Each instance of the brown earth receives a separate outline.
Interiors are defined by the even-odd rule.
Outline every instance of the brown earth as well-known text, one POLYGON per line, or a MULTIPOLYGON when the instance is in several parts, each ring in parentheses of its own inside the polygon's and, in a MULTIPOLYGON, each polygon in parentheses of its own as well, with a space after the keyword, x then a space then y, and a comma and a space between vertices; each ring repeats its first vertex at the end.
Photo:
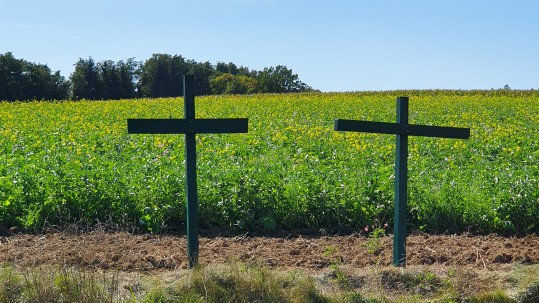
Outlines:
MULTIPOLYGON (((187 245, 185 236, 166 235, 162 236, 142 235, 135 235, 125 232, 108 233, 99 231, 84 233, 55 232, 40 235, 20 234, 0 237, 0 264, 7 263, 23 266, 49 265, 72 266, 99 269, 112 269, 124 271, 147 271, 170 270, 187 267, 187 245)), ((200 236, 200 264, 222 263, 232 260, 238 260, 258 263, 281 269, 294 268, 316 270, 327 268, 332 264, 348 265, 355 267, 362 267, 374 265, 392 265, 392 236, 387 236, 376 240, 360 235, 334 236, 312 235, 303 235, 293 233, 280 236, 200 236)), ((423 234, 408 236, 407 241, 408 265, 441 265, 490 269, 500 268, 510 263, 539 264, 539 236, 530 236, 518 238, 493 235, 483 236, 455 235, 432 235, 423 234)))

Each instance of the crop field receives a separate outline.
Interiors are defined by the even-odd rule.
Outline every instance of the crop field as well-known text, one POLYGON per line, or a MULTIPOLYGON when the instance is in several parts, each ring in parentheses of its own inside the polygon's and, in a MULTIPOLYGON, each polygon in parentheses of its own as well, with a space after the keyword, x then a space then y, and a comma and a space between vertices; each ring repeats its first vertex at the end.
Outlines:
MULTIPOLYGON (((249 118, 249 134, 197 135, 198 194, 200 226, 244 230, 301 229, 322 229, 333 232, 392 226, 395 143, 395 136, 337 132, 333 130, 334 118, 395 122, 395 98, 401 96, 410 96, 410 124, 471 127, 471 138, 466 140, 409 137, 408 221, 410 228, 434 233, 463 232, 523 234, 539 233, 539 91, 402 91, 398 92, 328 93, 196 97, 196 118, 249 118)), ((15 226, 37 231, 47 225, 111 223, 123 227, 137 227, 154 232, 181 227, 185 220, 184 135, 127 135, 127 118, 183 118, 183 98, 106 101, 0 103, 0 220, 6 227, 15 226)))

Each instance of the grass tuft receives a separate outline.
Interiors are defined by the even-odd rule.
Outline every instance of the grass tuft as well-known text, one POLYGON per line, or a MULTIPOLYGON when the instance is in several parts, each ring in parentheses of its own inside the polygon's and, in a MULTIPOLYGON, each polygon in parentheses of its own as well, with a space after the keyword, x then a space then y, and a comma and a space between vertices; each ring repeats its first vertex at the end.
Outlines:
POLYGON ((522 303, 528 303, 539 302, 539 281, 533 283, 526 289, 522 292, 518 294, 517 298, 517 302, 522 303))
POLYGON ((165 303, 186 302, 191 303, 243 302, 323 303, 434 302, 448 303, 467 302, 483 303, 490 302, 530 303, 539 301, 539 280, 537 280, 537 267, 532 266, 528 269, 519 268, 509 272, 476 272, 460 270, 399 269, 385 268, 375 270, 340 268, 340 272, 350 281, 361 280, 361 283, 343 285, 330 271, 319 278, 297 270, 277 271, 258 264, 230 262, 226 264, 201 267, 191 270, 180 270, 161 273, 145 274, 98 272, 73 268, 40 267, 29 269, 19 269, 7 266, 0 267, 0 303, 9 302, 23 303, 28 302, 108 302, 112 303, 121 302, 165 303), (527 278, 530 282, 523 286, 518 286, 512 282, 514 278, 527 278), (525 271, 531 276, 522 277, 525 271))

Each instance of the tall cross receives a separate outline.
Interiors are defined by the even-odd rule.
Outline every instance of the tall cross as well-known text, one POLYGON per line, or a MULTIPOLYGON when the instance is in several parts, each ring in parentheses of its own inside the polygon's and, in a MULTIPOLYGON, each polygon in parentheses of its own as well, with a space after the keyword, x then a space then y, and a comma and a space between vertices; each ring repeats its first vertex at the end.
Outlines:
POLYGON ((408 136, 417 136, 468 139, 470 135, 470 128, 465 128, 445 127, 408 124, 408 97, 397 97, 397 123, 374 122, 366 121, 345 120, 339 119, 335 120, 334 130, 339 131, 367 132, 369 133, 396 134, 395 186, 394 207, 394 235, 393 264, 396 266, 406 266, 406 258, 405 245, 407 230, 406 231, 407 195, 407 180, 408 136))
POLYGON ((187 211, 187 239, 189 268, 192 268, 198 264, 198 252, 199 248, 198 239, 198 217, 197 219, 198 203, 196 177, 196 134, 203 133, 248 133, 248 119, 244 118, 228 119, 195 119, 195 110, 193 86, 194 77, 190 75, 185 75, 183 81, 184 109, 185 119, 127 119, 128 133, 133 134, 185 134, 186 183, 187 211))

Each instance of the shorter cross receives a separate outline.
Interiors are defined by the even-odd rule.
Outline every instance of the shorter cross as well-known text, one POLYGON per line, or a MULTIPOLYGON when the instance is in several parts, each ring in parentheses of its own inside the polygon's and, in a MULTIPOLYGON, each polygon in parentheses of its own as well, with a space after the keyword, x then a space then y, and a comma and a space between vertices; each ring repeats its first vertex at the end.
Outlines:
POLYGON ((408 97, 397 97, 397 123, 374 122, 366 121, 345 120, 339 119, 335 120, 334 130, 339 131, 346 131, 376 133, 387 134, 395 134, 397 139, 396 146, 395 176, 394 217, 394 235, 393 264, 396 266, 406 266, 406 259, 405 244, 407 231, 406 226, 407 190, 407 180, 408 136, 417 136, 468 139, 470 135, 470 129, 466 128, 444 127, 408 124, 408 97))
POLYGON ((192 268, 198 264, 198 252, 199 248, 198 239, 198 220, 197 215, 198 203, 196 177, 196 140, 195 135, 202 133, 248 133, 248 119, 244 118, 228 119, 195 119, 195 111, 193 87, 194 77, 190 75, 185 75, 183 81, 184 107, 185 119, 127 119, 128 133, 133 134, 185 134, 186 183, 187 217, 186 221, 187 229, 187 239, 189 268, 192 268))

